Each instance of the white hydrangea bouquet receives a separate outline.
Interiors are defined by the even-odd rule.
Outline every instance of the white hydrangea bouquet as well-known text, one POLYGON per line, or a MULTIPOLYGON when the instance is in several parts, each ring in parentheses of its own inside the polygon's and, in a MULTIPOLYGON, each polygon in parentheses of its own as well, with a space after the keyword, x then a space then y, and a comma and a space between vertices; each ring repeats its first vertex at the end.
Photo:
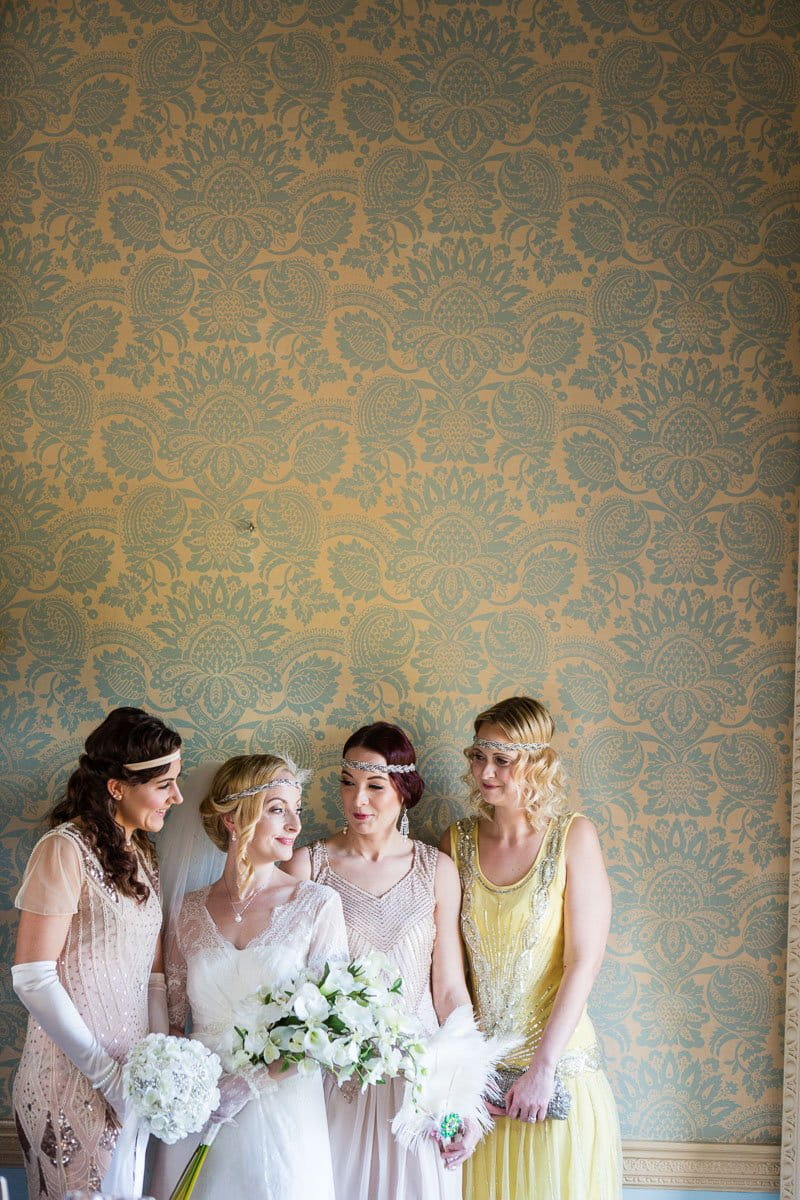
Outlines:
POLYGON ((200 1131, 221 1100, 217 1085, 222 1068, 219 1058, 198 1041, 152 1032, 136 1045, 123 1069, 123 1083, 125 1094, 136 1114, 149 1131, 167 1144, 172 1144, 191 1133, 200 1131))
POLYGON ((231 1071, 279 1062, 282 1070, 294 1065, 300 1073, 309 1073, 319 1066, 329 1071, 340 1084, 355 1078, 363 1088, 401 1074, 415 1087, 425 1072, 425 1045, 418 1025, 406 1016, 401 1003, 402 979, 391 980, 388 963, 377 954, 345 963, 327 963, 319 972, 305 967, 298 975, 278 985, 266 984, 237 1007, 234 1024, 235 1036, 225 1066, 231 1071))

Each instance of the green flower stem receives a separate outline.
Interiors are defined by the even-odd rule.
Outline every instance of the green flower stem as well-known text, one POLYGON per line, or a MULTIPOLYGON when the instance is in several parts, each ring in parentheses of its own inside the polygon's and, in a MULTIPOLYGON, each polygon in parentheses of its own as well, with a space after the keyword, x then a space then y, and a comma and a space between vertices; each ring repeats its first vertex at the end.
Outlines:
POLYGON ((203 1133, 201 1142, 187 1164, 170 1196, 170 1200, 189 1200, 193 1192, 208 1153, 220 1127, 219 1123, 207 1125, 203 1133))

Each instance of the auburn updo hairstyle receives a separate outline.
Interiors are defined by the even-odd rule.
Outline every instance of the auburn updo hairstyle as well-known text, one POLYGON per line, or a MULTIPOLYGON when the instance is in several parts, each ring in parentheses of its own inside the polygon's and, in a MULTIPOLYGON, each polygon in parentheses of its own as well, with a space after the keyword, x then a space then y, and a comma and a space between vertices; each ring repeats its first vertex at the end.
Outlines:
MULTIPOLYGON (((379 721, 358 729, 346 741, 343 750, 343 757, 358 757, 354 752, 359 747, 380 754, 389 765, 404 765, 416 763, 416 754, 412 743, 400 727, 385 721, 379 721)), ((388 773, 388 777, 406 808, 413 808, 423 796, 425 784, 418 770, 410 772, 388 773)))

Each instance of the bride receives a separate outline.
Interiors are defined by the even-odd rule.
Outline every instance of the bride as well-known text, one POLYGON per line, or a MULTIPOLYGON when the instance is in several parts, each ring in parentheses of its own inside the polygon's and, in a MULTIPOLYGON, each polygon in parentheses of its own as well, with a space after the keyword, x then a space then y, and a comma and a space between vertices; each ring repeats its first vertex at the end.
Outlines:
MULTIPOLYGON (((165 903, 182 894, 188 871, 204 870, 215 882, 187 894, 168 928, 166 950, 167 993, 171 1030, 182 1034, 191 1016, 191 1034, 211 1049, 223 1051, 231 1044, 233 1006, 268 980, 283 980, 304 966, 320 967, 327 959, 347 959, 347 939, 340 899, 328 886, 291 879, 275 865, 289 860, 300 827, 302 772, 272 754, 232 758, 217 770, 199 812, 205 832, 221 853, 206 853, 194 832, 176 827, 159 847, 165 879, 165 903)), ((193 1193, 194 1200, 229 1200, 234 1169, 236 1194, 255 1200, 334 1200, 330 1153, 320 1073, 304 1076, 292 1070, 280 1073, 275 1064, 221 1077, 221 1105, 211 1119, 221 1125, 193 1193)), ((149 1188, 157 1200, 167 1200, 199 1140, 197 1135, 159 1150, 149 1188)))

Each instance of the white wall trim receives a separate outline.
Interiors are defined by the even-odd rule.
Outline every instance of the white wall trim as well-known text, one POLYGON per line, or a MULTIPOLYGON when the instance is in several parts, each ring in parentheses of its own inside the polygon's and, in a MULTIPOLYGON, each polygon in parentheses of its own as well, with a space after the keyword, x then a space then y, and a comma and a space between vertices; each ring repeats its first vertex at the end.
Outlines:
MULTIPOLYGON (((625 1141, 623 1145, 625 1186, 635 1187, 764 1192, 777 1191, 780 1171, 780 1148, 776 1146, 674 1143, 647 1141, 625 1141)), ((0 1121, 0 1167, 22 1166, 22 1157, 12 1120, 0 1121)), ((782 1200, 787 1198, 782 1191, 782 1200)))
POLYGON ((624 1184, 629 1187, 638 1187, 733 1191, 774 1192, 779 1188, 780 1147, 776 1146, 656 1142, 652 1141, 624 1141, 623 1145, 624 1159, 624 1184))

